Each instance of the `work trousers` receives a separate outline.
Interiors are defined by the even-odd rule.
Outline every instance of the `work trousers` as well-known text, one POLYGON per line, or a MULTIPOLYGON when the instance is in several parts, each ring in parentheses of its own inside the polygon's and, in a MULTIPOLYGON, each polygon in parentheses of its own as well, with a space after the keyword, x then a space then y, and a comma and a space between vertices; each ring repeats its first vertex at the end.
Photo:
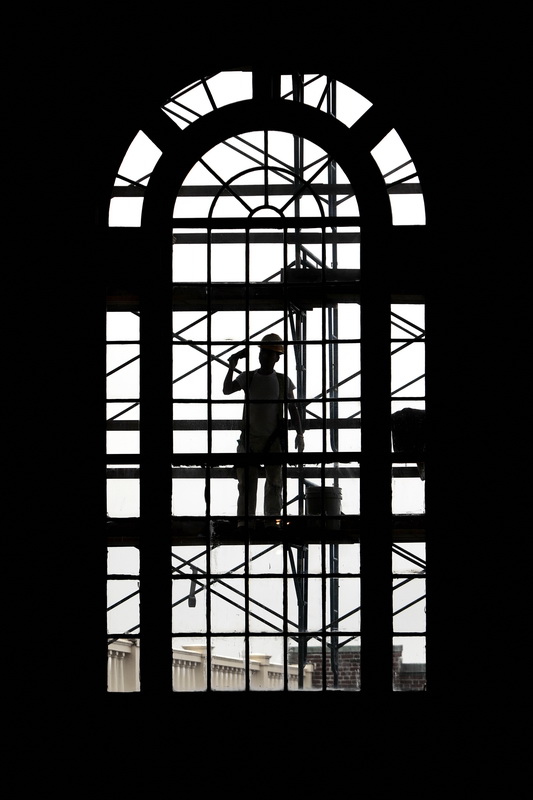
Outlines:
MULTIPOLYGON (((258 476, 259 471, 258 466, 254 465, 243 468, 237 466, 236 471, 238 483, 238 495, 237 512, 238 516, 243 516, 247 513, 250 517, 256 515, 258 476)), ((280 517, 282 502, 282 468, 280 464, 265 466, 264 516, 280 517)), ((256 453, 264 453, 269 437, 249 436, 249 447, 245 446, 241 437, 238 442, 237 453, 243 453, 249 452, 256 453)), ((267 452, 281 452, 281 442, 276 438, 271 444, 267 452)))

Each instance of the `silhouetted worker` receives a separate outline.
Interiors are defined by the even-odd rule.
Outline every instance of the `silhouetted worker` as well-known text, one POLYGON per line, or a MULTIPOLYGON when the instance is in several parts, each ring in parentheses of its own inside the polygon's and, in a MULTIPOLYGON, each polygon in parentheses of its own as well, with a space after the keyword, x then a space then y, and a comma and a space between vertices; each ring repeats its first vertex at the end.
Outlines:
MULTIPOLYGON (((295 447, 301 453, 304 449, 304 438, 301 419, 294 400, 295 387, 291 379, 275 371, 274 367, 284 350, 281 338, 275 332, 264 336, 259 345, 259 369, 241 373, 233 380, 233 372, 239 359, 245 356, 245 350, 229 357, 229 368, 223 384, 223 392, 226 396, 242 389, 250 401, 265 401, 249 403, 237 449, 237 453, 251 453, 281 452, 288 447, 284 428, 283 401, 287 399, 289 412, 296 431, 295 447)), ((257 499, 258 465, 236 469, 239 490, 236 515, 243 517, 247 512, 249 516, 255 516, 257 499)), ((264 513, 266 517, 280 517, 282 501, 282 464, 265 464, 264 513)), ((265 523, 272 526, 276 522, 271 519, 265 523)), ((240 520, 238 525, 244 525, 244 521, 240 520)))

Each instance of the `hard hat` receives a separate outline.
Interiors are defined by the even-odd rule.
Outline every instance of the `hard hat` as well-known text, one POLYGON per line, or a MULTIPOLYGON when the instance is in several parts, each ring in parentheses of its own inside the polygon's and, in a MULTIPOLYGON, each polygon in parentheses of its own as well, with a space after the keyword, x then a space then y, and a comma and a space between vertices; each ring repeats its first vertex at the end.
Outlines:
POLYGON ((259 344, 260 348, 274 351, 278 353, 284 353, 284 348, 282 343, 282 339, 275 333, 271 333, 266 335, 265 335, 259 344))

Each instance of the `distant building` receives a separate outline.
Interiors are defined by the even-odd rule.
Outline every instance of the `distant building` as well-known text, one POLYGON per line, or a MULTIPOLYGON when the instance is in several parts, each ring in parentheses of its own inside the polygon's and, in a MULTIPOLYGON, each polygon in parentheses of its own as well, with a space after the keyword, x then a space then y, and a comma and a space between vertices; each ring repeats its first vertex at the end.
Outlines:
MULTIPOLYGON (((289 689, 321 690, 325 681, 325 689, 359 690, 361 670, 360 646, 348 646, 339 650, 335 667, 328 658, 324 675, 322 668, 322 647, 307 648, 307 662, 303 670, 302 687, 299 686, 297 663, 289 663, 289 689)), ((120 639, 108 644, 108 692, 140 692, 139 675, 140 653, 138 639, 120 639)), ((204 691, 207 686, 206 671, 207 665, 205 647, 197 645, 186 645, 182 648, 173 650, 173 691, 204 691)), ((244 661, 238 658, 213 655, 212 661, 211 689, 218 691, 237 691, 245 689, 244 661)), ((283 664, 272 664, 270 655, 252 654, 250 658, 250 690, 283 690, 283 664)), ((398 691, 424 691, 426 687, 426 664, 403 664, 401 646, 393 646, 393 690, 398 691)), ((297 655, 296 651, 289 653, 289 660, 296 659, 297 655)))

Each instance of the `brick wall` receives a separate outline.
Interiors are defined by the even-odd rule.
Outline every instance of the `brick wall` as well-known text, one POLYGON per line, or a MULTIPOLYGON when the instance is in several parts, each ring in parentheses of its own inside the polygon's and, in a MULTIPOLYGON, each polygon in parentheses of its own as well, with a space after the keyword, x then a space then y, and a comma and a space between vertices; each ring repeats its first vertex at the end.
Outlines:
MULTIPOLYGON (((403 649, 401 645, 394 645, 393 650, 392 678, 394 691, 424 691, 426 683, 426 664, 404 664, 402 657, 403 649)), ((360 690, 360 668, 361 650, 360 646, 347 646, 339 649, 337 660, 337 688, 341 689, 360 690)), ((322 671, 322 647, 308 647, 307 661, 314 666, 313 681, 313 688, 322 689, 323 676, 322 671)), ((331 660, 328 650, 328 655, 326 663, 326 686, 331 688, 335 686, 331 660)))

